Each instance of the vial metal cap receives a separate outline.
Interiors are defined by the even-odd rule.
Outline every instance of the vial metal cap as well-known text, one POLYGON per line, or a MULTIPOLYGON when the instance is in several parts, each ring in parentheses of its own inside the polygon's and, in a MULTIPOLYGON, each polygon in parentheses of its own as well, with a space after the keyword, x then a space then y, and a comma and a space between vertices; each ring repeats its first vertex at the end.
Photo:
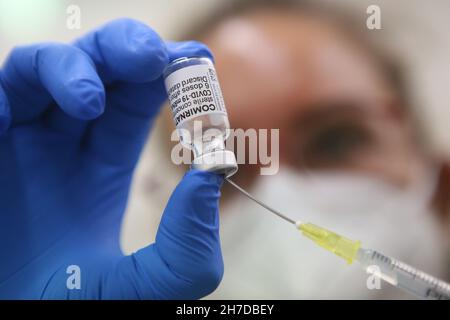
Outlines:
POLYGON ((224 174, 226 178, 230 177, 236 173, 238 169, 238 167, 235 155, 232 151, 228 150, 217 150, 210 152, 206 153, 194 158, 191 167, 194 169, 213 172, 220 174, 224 174))

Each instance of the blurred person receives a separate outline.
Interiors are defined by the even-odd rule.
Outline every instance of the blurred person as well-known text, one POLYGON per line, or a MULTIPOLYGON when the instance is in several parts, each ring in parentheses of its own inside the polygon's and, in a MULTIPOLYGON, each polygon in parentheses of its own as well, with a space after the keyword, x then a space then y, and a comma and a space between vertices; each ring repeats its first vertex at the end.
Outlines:
MULTIPOLYGON (((340 15, 317 6, 293 1, 243 1, 199 24, 188 37, 204 41, 215 54, 215 60, 232 128, 280 128, 280 172, 274 176, 259 176, 259 165, 242 165, 233 179, 270 205, 295 218, 313 222, 362 241, 368 246, 378 249, 437 276, 448 280, 447 248, 440 224, 443 218, 439 214, 449 192, 442 197, 442 163, 431 155, 421 141, 419 127, 415 121, 399 69, 391 59, 371 44, 350 20, 343 21, 340 15)), ((212 298, 406 298, 405 294, 385 284, 378 290, 368 290, 366 283, 368 276, 356 266, 347 267, 337 258, 315 247, 293 231, 292 227, 277 219, 226 185, 222 207, 222 237, 225 262, 225 276, 221 285, 212 298)))

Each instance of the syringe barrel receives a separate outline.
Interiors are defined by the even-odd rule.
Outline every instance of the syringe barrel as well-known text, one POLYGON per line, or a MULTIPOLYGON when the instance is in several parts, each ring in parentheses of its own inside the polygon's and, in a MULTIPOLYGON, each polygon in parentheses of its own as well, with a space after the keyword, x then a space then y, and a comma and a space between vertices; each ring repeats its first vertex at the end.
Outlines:
POLYGON ((426 299, 439 299, 450 300, 450 285, 426 273, 416 269, 402 262, 374 250, 361 248, 358 251, 356 258, 368 272, 380 277, 380 278, 389 283, 419 297, 426 299))

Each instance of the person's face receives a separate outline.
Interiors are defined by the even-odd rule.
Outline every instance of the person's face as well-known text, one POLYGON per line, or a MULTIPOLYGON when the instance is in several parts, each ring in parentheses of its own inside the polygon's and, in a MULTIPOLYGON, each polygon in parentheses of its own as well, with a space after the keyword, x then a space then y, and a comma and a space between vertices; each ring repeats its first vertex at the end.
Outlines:
POLYGON ((406 184, 416 176, 422 166, 421 154, 414 141, 410 124, 396 93, 389 87, 380 70, 364 51, 332 26, 317 19, 281 12, 262 12, 243 17, 229 19, 202 38, 215 54, 216 66, 230 118, 231 126, 235 128, 280 128, 280 160, 282 165, 289 165, 300 169, 319 170, 353 170, 377 176, 397 185, 406 184))

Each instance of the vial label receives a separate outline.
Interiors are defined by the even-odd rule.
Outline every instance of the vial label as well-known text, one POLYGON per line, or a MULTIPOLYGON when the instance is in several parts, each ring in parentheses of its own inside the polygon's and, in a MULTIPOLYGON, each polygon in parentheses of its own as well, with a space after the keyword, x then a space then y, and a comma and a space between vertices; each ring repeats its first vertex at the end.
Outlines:
POLYGON ((211 66, 205 65, 195 65, 180 69, 167 76, 165 80, 165 84, 168 94, 174 120, 176 127, 189 120, 198 116, 214 113, 219 113, 226 114, 226 111, 221 90, 217 78, 215 70, 211 66))

